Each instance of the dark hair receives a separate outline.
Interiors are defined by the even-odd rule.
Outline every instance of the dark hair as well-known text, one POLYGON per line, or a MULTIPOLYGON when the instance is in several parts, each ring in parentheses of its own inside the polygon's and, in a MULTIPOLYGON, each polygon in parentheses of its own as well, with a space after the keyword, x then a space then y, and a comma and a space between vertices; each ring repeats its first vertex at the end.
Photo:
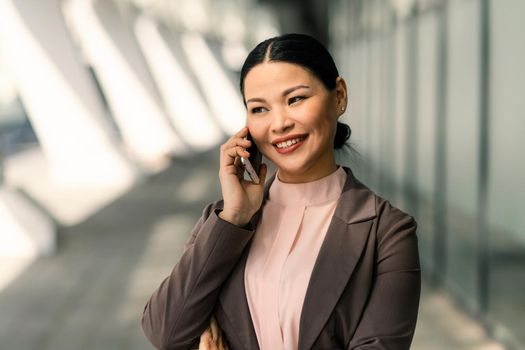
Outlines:
MULTIPOLYGON (((309 35, 292 33, 294 34, 286 34, 265 40, 257 45, 248 55, 241 69, 240 82, 240 89, 245 105, 244 94, 244 81, 249 71, 257 65, 266 61, 280 61, 299 65, 313 73, 323 84, 329 90, 334 90, 336 87, 336 80, 339 75, 336 65, 332 57, 326 48, 318 41, 309 35)), ((337 121, 337 127, 334 142, 334 148, 341 148, 345 145, 351 134, 351 128, 346 124, 337 121)))

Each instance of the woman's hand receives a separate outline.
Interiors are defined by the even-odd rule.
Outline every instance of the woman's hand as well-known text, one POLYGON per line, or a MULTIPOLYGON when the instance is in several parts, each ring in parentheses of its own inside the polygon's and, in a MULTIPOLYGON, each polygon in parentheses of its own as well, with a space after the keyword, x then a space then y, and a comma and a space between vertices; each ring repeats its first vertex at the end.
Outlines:
POLYGON ((249 157, 249 153, 246 150, 252 143, 244 138, 248 133, 248 128, 244 127, 243 129, 234 135, 225 143, 220 147, 220 166, 219 175, 224 203, 223 211, 219 215, 222 219, 239 226, 243 226, 247 224, 255 213, 260 207, 262 203, 264 192, 264 185, 267 172, 267 167, 262 163, 259 176, 260 180, 259 184, 244 180, 244 170, 239 157, 249 157))
POLYGON ((222 338, 222 333, 218 326, 217 322, 213 316, 210 322, 210 326, 203 332, 200 338, 199 350, 228 350, 228 346, 225 343, 222 338))

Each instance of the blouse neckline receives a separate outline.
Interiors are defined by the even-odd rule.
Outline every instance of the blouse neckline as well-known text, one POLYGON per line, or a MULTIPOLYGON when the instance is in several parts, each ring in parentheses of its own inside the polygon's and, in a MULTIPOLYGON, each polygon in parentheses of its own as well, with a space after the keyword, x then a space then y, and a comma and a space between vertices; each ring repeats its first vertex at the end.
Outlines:
POLYGON ((336 171, 324 177, 314 181, 303 183, 286 183, 279 180, 278 171, 269 190, 269 200, 274 201, 285 206, 297 204, 301 204, 307 206, 320 204, 337 199, 341 194, 347 175, 343 168, 339 166, 336 171))

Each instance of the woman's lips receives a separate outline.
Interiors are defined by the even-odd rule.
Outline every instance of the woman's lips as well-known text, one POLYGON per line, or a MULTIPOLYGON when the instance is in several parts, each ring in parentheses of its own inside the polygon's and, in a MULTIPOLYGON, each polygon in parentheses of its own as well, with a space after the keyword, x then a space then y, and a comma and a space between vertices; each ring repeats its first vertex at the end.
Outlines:
POLYGON ((303 138, 290 146, 288 146, 281 148, 277 147, 277 145, 274 145, 274 147, 278 153, 282 154, 286 154, 290 153, 294 151, 298 148, 303 144, 307 137, 303 137, 303 138))

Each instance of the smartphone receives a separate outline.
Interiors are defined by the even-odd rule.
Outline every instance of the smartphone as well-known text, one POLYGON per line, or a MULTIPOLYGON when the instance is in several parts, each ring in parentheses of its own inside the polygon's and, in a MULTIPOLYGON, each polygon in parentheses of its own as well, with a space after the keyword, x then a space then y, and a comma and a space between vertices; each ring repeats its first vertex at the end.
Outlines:
POLYGON ((254 183, 259 184, 260 180, 258 176, 260 168, 262 161, 262 153, 258 149, 249 132, 245 139, 250 140, 251 142, 251 146, 247 150, 250 154, 249 158, 241 157, 241 162, 243 165, 245 170, 250 178, 254 183))

